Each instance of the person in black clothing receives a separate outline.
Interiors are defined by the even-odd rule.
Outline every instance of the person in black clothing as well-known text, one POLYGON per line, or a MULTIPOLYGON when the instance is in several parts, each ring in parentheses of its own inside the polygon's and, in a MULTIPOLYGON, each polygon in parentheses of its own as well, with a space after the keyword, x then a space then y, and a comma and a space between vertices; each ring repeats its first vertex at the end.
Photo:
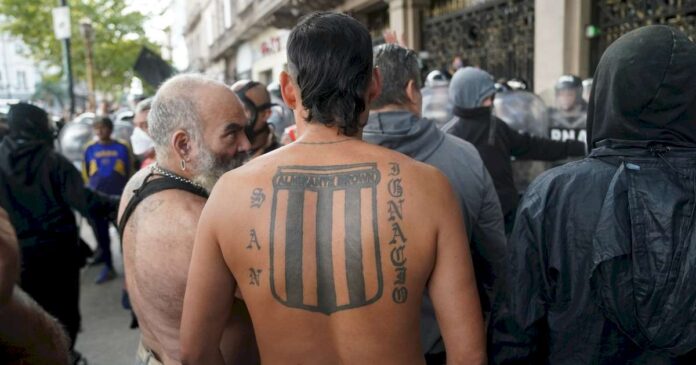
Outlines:
POLYGON ((453 112, 455 117, 443 127, 444 131, 472 143, 478 150, 482 159, 492 178, 502 207, 507 233, 511 230, 519 196, 513 180, 511 161, 512 156, 518 159, 552 161, 564 159, 573 156, 584 156, 586 144, 574 141, 560 142, 536 137, 513 130, 503 121, 492 115, 492 107, 495 90, 495 83, 493 77, 484 71, 470 66, 456 71, 450 84, 450 98, 454 107, 453 112))
POLYGON ((665 26, 648 26, 623 35, 607 49, 597 66, 588 114, 588 141, 593 149, 587 158, 551 170, 540 176, 529 188, 522 200, 510 243, 507 297, 499 312, 494 312, 490 359, 494 364, 696 364, 696 146, 696 45, 677 29, 665 26))
POLYGON ((102 216, 115 215, 119 200, 86 189, 80 173, 71 162, 53 150, 53 133, 49 126, 48 116, 44 110, 26 103, 12 105, 8 114, 9 134, 0 145, 0 206, 9 212, 11 223, 16 229, 21 251, 21 288, 64 325, 73 345, 80 327, 79 298, 79 269, 82 263, 79 247, 79 233, 73 209, 85 216, 102 216))

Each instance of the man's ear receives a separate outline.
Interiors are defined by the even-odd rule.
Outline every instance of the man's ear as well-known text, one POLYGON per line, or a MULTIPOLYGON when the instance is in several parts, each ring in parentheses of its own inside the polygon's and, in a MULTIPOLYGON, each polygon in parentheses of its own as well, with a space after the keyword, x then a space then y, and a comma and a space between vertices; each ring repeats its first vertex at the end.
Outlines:
POLYGON ((409 80, 407 83, 405 91, 406 95, 409 100, 410 103, 414 104, 418 103, 420 90, 414 80, 409 80))
POLYGON ((281 94, 284 101, 289 108, 294 110, 298 107, 299 97, 298 99, 299 91, 294 82, 290 76, 285 70, 280 73, 280 80, 281 94))
POLYGON ((179 160, 183 160, 190 163, 190 157, 192 150, 193 142, 188 133, 183 130, 178 130, 171 136, 171 142, 177 155, 179 160))
POLYGON ((377 99, 380 95, 382 90, 382 75, 379 69, 376 66, 373 70, 372 79, 369 86, 367 96, 367 105, 371 104, 373 100, 377 99))

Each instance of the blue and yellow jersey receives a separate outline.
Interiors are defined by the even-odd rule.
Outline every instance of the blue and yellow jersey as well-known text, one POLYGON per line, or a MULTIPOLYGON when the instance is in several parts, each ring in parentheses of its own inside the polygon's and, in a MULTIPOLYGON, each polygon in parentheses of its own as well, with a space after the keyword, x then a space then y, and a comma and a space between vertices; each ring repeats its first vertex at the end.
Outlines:
POLYGON ((129 178, 134 173, 133 164, 134 160, 128 144, 113 140, 108 143, 104 143, 97 141, 93 141, 86 145, 84 154, 83 169, 83 175, 89 187, 93 189, 107 194, 116 195, 121 195, 124 188, 129 178))

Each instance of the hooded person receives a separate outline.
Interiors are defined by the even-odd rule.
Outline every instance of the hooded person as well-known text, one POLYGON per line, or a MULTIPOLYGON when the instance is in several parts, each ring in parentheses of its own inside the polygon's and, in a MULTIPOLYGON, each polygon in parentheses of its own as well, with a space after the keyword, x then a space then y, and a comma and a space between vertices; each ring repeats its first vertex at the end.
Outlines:
POLYGON ((493 314, 492 359, 494 363, 609 364, 692 364, 696 362, 696 247, 695 209, 696 201, 696 45, 677 29, 666 26, 648 26, 633 31, 621 37, 606 50, 596 70, 588 115, 588 140, 592 149, 588 158, 550 170, 534 182, 521 202, 517 221, 510 240, 509 277, 515 278, 499 311, 493 314))
MULTIPOLYGON (((381 70, 383 81, 383 92, 371 105, 371 112, 367 124, 363 130, 363 139, 368 142, 395 150, 419 161, 435 166, 447 176, 459 198, 459 203, 464 213, 465 225, 470 238, 475 272, 484 314, 489 313, 497 280, 503 277, 506 245, 502 214, 492 181, 474 146, 467 142, 438 130, 434 121, 421 118, 420 77, 416 53, 394 44, 386 44, 376 50, 374 64, 381 70)), ((442 340, 431 301, 426 294, 421 312, 421 341, 428 363, 436 363, 444 350, 442 340)))
POLYGON ((26 103, 12 105, 8 114, 9 135, 0 143, 0 206, 7 210, 18 235, 21 252, 21 287, 49 313, 57 318, 65 326, 73 345, 80 326, 79 299, 79 270, 80 266, 79 233, 73 209, 85 216, 106 216, 116 212, 118 201, 105 195, 101 195, 85 188, 80 172, 65 158, 53 151, 53 133, 49 126, 48 115, 44 110, 26 103))
POLYGON ((584 156, 586 144, 574 141, 559 142, 533 136, 513 130, 503 121, 492 115, 493 99, 496 91, 493 77, 485 71, 471 67, 466 67, 456 72, 450 84, 450 96, 453 107, 454 118, 443 127, 443 131, 472 143, 477 149, 494 182, 505 219, 507 233, 511 229, 519 197, 513 178, 511 159, 552 161, 564 159, 573 156, 584 156))

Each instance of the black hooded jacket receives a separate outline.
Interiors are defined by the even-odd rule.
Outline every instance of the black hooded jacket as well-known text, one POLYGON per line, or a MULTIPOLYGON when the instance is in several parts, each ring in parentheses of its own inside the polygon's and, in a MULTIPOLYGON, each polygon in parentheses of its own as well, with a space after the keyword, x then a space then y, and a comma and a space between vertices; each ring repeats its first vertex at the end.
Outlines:
POLYGON ((529 188, 520 205, 510 244, 507 297, 493 315, 490 348, 491 362, 498 364, 696 364, 696 223, 696 45, 675 28, 651 25, 626 34, 609 47, 603 56, 596 72, 588 116, 588 140, 594 148, 588 158, 553 169, 538 178, 529 188))
POLYGON ((107 216, 117 210, 118 200, 91 191, 86 188, 79 172, 67 159, 55 152, 52 147, 52 133, 49 127, 46 113, 37 107, 26 104, 18 104, 11 107, 8 117, 11 133, 0 143, 0 205, 9 213, 11 221, 16 230, 22 250, 40 250, 49 255, 53 252, 70 253, 77 249, 78 235, 73 208, 85 216, 107 216))
POLYGON ((443 131, 458 137, 471 143, 476 147, 493 180, 501 205, 504 216, 515 210, 518 202, 518 193, 513 178, 511 159, 512 156, 522 160, 532 160, 555 161, 574 156, 585 156, 585 147, 583 143, 574 141, 560 142, 533 136, 513 130, 503 121, 492 115, 491 107, 482 107, 467 109, 455 107, 454 112, 455 118, 443 127, 443 131))

